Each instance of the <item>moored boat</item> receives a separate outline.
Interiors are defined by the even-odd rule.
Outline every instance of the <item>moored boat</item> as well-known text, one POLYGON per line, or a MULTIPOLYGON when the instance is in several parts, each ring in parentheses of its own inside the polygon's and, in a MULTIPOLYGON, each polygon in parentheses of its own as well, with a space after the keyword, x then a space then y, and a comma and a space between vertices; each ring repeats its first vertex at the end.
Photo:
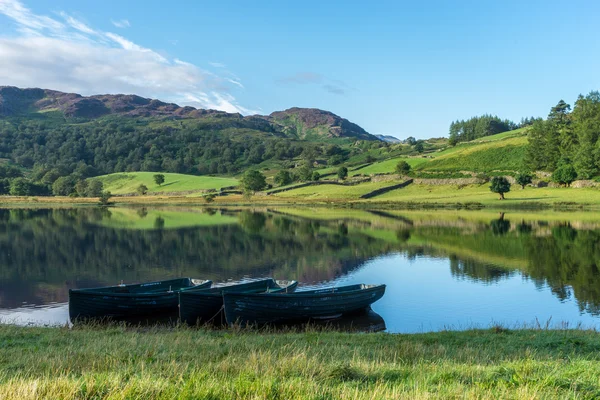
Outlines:
POLYGON ((210 288, 212 281, 206 280, 196 280, 189 278, 176 279, 138 284, 132 284, 84 289, 69 289, 69 315, 72 322, 77 320, 104 319, 120 320, 150 315, 154 317, 159 316, 177 316, 178 308, 178 296, 180 291, 195 289, 210 288))
POLYGON ((274 280, 270 278, 243 283, 216 287, 208 289, 194 289, 183 291, 179 293, 179 306, 180 320, 190 325, 194 325, 213 321, 222 314, 223 304, 223 294, 232 292, 245 293, 290 293, 294 291, 299 283, 296 281, 290 281, 274 280))
POLYGON ((271 323, 318 319, 334 318, 347 314, 366 309, 384 295, 386 285, 371 285, 359 284, 341 287, 333 287, 286 294, 240 293, 223 293, 225 317, 228 324, 238 323, 242 325, 254 324, 261 325, 271 323))

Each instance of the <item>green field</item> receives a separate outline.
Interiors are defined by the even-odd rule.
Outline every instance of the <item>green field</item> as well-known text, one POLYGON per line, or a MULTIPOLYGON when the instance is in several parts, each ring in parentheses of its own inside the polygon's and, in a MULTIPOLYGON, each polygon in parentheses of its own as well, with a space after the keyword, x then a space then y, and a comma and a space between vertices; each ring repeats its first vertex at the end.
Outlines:
POLYGON ((470 185, 463 187, 455 185, 423 185, 413 184, 405 188, 392 191, 371 199, 375 201, 428 202, 443 203, 458 203, 477 202, 498 207, 509 206, 520 203, 538 202, 551 204, 565 202, 571 202, 600 205, 600 190, 596 188, 527 188, 523 190, 518 185, 513 185, 511 191, 506 194, 506 200, 502 201, 498 200, 498 195, 491 192, 488 184, 478 185, 470 185))
POLYGON ((398 182, 368 182, 352 186, 334 185, 324 185, 310 186, 292 190, 272 195, 273 196, 288 198, 295 198, 313 200, 342 199, 357 199, 362 195, 383 187, 389 186, 398 182))
POLYGON ((479 172, 502 171, 518 171, 523 169, 527 142, 527 138, 522 136, 500 140, 494 140, 487 142, 465 146, 460 146, 438 153, 435 158, 426 163, 420 165, 417 169, 427 171, 468 171, 479 172))
POLYGON ((366 175, 386 173, 391 173, 395 172, 395 168, 399 161, 405 161, 413 168, 428 162, 428 160, 424 158, 413 158, 399 157, 375 163, 374 163, 364 168, 349 172, 350 176, 360 175, 358 174, 366 175))
POLYGON ((106 175, 95 178, 103 182, 104 188, 114 194, 119 194, 136 193, 137 188, 142 184, 146 185, 149 193, 163 193, 184 191, 214 189, 219 189, 225 187, 238 185, 239 181, 235 178, 225 177, 200 176, 171 173, 162 173, 165 177, 165 182, 160 186, 155 183, 153 177, 157 173, 153 172, 133 172, 129 173, 119 173, 106 175))
POLYGON ((153 328, 127 329, 122 327, 94 328, 29 328, 0 325, 0 398, 8 400, 93 398, 100 399, 417 399, 433 398, 590 399, 600 397, 600 335, 591 331, 493 329, 404 335, 400 334, 356 334, 316 331, 282 333, 153 328))
MULTIPOLYGON (((478 185, 467 185, 463 187, 458 185, 433 185, 413 184, 401 189, 397 189, 365 201, 376 203, 383 201, 426 203, 462 203, 477 202, 487 206, 501 207, 533 202, 549 204, 571 202, 594 205, 600 205, 600 189, 596 188, 536 188, 528 187, 523 190, 517 185, 513 185, 511 191, 506 194, 506 200, 502 201, 498 200, 498 195, 491 192, 488 184, 478 185)), ((353 186, 344 186, 330 185, 312 186, 292 190, 274 195, 279 197, 312 200, 357 200, 359 196, 379 188, 392 185, 397 182, 369 182, 353 186)))

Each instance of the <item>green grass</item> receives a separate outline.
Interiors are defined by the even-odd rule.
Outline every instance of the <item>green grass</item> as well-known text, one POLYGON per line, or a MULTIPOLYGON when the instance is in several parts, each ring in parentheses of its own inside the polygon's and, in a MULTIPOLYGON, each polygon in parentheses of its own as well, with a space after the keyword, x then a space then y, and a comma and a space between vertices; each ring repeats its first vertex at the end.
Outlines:
MULTIPOLYGON (((489 188, 489 184, 460 186, 456 185, 433 185, 413 184, 404 188, 395 190, 370 199, 361 201, 372 203, 387 201, 410 203, 433 203, 444 204, 477 202, 486 206, 501 207, 509 207, 529 203, 555 204, 560 203, 573 203, 593 205, 600 205, 600 189, 596 188, 533 188, 529 187, 523 190, 517 185, 512 186, 511 192, 507 193, 505 202, 498 200, 498 195, 491 192, 489 188)), ((353 186, 344 186, 330 185, 312 186, 288 191, 273 195, 275 197, 303 200, 335 200, 339 201, 358 200, 359 196, 379 188, 392 185, 397 182, 369 182, 353 186)))
POLYGON ((514 331, 505 329, 479 330, 406 335, 381 334, 354 334, 312 331, 293 333, 214 331, 183 329, 126 329, 121 327, 68 329, 64 328, 31 328, 0 326, 0 399, 78 399, 82 398, 111 399, 355 399, 498 398, 591 399, 600 397, 600 336, 592 331, 532 330, 514 331))
POLYGON ((413 158, 399 157, 383 161, 374 163, 364 168, 354 171, 349 172, 349 176, 354 176, 360 174, 366 175, 386 173, 394 173, 397 165, 399 161, 405 161, 413 168, 414 168, 429 161, 424 158, 413 158))
POLYGON ((221 187, 234 186, 239 183, 238 179, 227 177, 199 176, 171 173, 162 173, 165 177, 165 182, 160 186, 155 183, 153 177, 157 173, 153 172, 132 172, 130 173, 118 173, 106 175, 95 178, 102 181, 104 185, 104 189, 110 191, 114 194, 136 193, 137 188, 142 184, 147 185, 149 193, 163 193, 183 191, 215 189, 220 189, 221 187))
POLYGON ((332 185, 325 185, 309 186, 272 195, 275 196, 289 198, 299 198, 313 200, 342 199, 357 199, 362 195, 383 187, 392 185, 398 182, 368 182, 352 186, 332 185))
POLYGON ((426 163, 420 165, 417 169, 428 171, 462 171, 487 172, 499 170, 502 171, 517 171, 522 169, 525 156, 527 141, 526 137, 519 136, 512 138, 492 141, 476 144, 470 144, 453 148, 437 154, 435 158, 426 163))
POLYGON ((373 200, 410 202, 457 203, 477 202, 487 205, 491 205, 499 207, 519 203, 536 202, 550 204, 570 202, 596 205, 600 205, 600 190, 596 188, 530 188, 522 189, 516 185, 512 186, 511 192, 507 193, 505 202, 498 200, 498 196, 490 191, 489 184, 477 185, 469 185, 462 188, 456 185, 422 185, 414 184, 404 188, 389 192, 375 198, 373 200))

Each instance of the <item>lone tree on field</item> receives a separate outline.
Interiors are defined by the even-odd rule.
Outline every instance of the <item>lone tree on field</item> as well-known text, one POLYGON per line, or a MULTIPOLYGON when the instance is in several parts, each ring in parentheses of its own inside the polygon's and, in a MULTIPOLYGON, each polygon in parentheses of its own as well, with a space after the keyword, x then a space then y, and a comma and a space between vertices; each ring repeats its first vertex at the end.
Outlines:
POLYGON ((348 174, 348 169, 345 167, 340 167, 337 172, 337 175, 339 179, 344 180, 347 178, 348 174))
POLYGON ((165 178, 164 174, 155 174, 153 177, 154 180, 156 184, 160 186, 165 182, 165 178))
POLYGON ((508 180, 504 177, 494 177, 491 179, 491 183, 490 190, 494 193, 498 193, 500 196, 500 200, 504 200, 505 198, 504 194, 509 192, 510 190, 510 184, 508 180))
POLYGON ((260 172, 256 170, 247 170, 243 175, 240 181, 244 192, 246 196, 251 196, 254 192, 262 190, 266 187, 266 179, 264 175, 260 172))
POLYGON ((142 184, 139 185, 137 189, 137 193, 140 195, 146 195, 148 191, 148 189, 146 185, 142 184))
POLYGON ((520 172, 515 178, 516 182, 524 189, 526 185, 531 184, 532 182, 533 175, 527 172, 520 172))
POLYGON ((411 171, 411 167, 407 162, 402 160, 398 162, 395 169, 396 169, 396 173, 397 173, 400 175, 406 175, 411 171))

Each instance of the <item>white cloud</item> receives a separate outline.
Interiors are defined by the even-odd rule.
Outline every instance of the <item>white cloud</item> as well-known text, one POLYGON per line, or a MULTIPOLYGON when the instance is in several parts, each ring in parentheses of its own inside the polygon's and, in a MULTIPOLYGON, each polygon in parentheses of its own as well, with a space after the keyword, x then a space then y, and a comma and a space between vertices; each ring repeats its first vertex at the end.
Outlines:
POLYGON ((127 19, 115 20, 111 19, 111 23, 116 27, 121 28, 128 28, 132 25, 130 23, 127 19))
POLYGON ((204 70, 190 63, 175 59, 171 60, 150 49, 142 47, 115 33, 98 31, 77 19, 63 12, 59 13, 65 23, 50 17, 37 15, 27 8, 19 0, 0 0, 0 12, 15 23, 17 37, 0 37, 0 84, 24 87, 39 87, 79 93, 86 95, 102 93, 131 93, 197 107, 249 114, 256 112, 238 104, 231 91, 244 86, 228 72, 225 77, 204 70))

